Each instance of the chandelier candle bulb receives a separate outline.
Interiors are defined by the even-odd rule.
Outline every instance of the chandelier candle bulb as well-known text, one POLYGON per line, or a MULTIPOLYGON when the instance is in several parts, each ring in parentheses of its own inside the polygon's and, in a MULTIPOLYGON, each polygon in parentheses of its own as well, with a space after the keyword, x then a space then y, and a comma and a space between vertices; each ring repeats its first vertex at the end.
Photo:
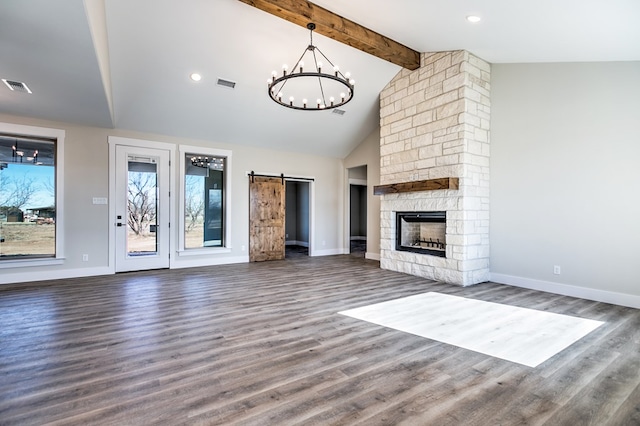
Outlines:
POLYGON ((304 62, 302 61, 299 62, 299 68, 301 74, 303 72, 304 62))
POLYGON ((331 106, 335 106, 334 105, 335 98, 334 97, 330 97, 330 100, 331 106))
POLYGON ((303 99, 303 108, 307 108, 307 101, 308 103, 307 99, 303 99))
POLYGON ((291 107, 292 105, 293 107, 294 98, 292 95, 289 99, 291 107))

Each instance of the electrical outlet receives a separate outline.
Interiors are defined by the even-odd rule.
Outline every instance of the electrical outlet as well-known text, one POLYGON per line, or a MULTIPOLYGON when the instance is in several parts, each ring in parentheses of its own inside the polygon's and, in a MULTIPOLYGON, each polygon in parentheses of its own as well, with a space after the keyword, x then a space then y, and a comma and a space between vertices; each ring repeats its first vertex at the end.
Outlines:
POLYGON ((82 261, 85 262, 89 260, 89 258, 88 254, 83 254, 82 257, 82 261))
POLYGON ((553 270, 554 275, 560 275, 561 273, 561 267, 558 265, 554 265, 553 270))

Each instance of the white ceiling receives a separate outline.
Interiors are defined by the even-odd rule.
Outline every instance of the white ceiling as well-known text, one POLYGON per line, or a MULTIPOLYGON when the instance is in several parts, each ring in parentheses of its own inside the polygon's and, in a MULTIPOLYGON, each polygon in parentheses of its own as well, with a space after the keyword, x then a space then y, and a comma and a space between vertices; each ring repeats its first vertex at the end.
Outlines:
MULTIPOLYGON (((342 116, 326 112, 297 111, 277 106, 267 95, 266 79, 284 63, 294 64, 308 43, 309 31, 236 0, 1 0, 0 5, 0 78, 25 82, 34 94, 17 93, 0 86, 0 112, 101 127, 112 127, 177 136, 344 158, 378 123, 378 94, 401 68, 317 34, 313 41, 334 63, 351 72, 356 81, 354 100, 342 108, 347 112, 342 116), (235 90, 216 86, 218 77, 236 82, 235 90), (189 73, 197 71, 204 77, 198 84, 189 79, 189 73)), ((492 63, 612 61, 640 61, 640 0, 487 0, 482 2, 475 0, 315 0, 317 4, 421 52, 465 49, 492 63), (483 18, 481 22, 473 25, 464 19, 472 13, 483 18)))

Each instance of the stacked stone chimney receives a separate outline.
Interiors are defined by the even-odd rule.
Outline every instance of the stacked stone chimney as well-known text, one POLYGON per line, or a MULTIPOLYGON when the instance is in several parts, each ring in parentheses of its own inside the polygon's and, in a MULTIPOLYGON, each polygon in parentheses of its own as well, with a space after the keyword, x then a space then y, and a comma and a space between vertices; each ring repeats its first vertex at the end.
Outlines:
POLYGON ((459 189, 411 192, 383 195, 381 201, 381 264, 382 268, 461 285, 470 285, 489 280, 489 248, 490 64, 466 51, 422 53, 420 68, 414 71, 402 70, 381 93, 380 123, 381 127, 381 185, 447 177, 459 177, 459 189), (395 211, 446 211, 446 258, 395 250, 396 227, 395 211))

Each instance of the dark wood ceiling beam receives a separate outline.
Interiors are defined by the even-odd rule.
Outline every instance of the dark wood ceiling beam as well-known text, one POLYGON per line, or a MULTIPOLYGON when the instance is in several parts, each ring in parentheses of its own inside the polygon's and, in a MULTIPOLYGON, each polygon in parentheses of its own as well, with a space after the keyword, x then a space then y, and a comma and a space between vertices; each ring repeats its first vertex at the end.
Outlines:
POLYGON ((315 32, 410 70, 414 70, 420 67, 420 53, 341 16, 305 0, 239 0, 245 3, 306 28, 312 21, 316 26, 315 32))

